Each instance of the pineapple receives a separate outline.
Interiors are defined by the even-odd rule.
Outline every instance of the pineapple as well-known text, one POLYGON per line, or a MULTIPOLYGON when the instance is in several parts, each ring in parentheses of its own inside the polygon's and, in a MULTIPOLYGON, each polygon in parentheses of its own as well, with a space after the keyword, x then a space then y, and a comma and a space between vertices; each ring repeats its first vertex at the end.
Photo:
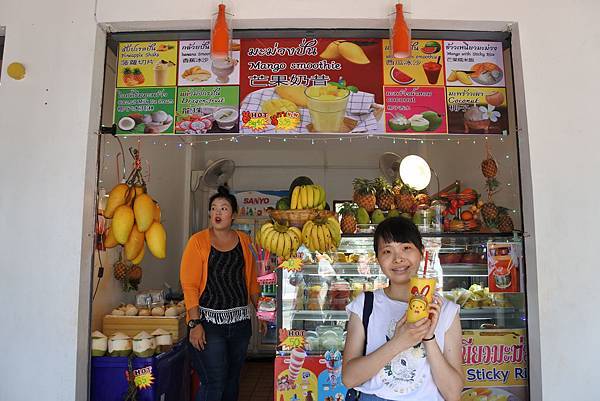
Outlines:
POLYGON ((483 218, 487 225, 491 225, 489 224, 495 221, 498 217, 498 209, 497 207, 494 203, 490 202, 486 202, 481 208, 481 214, 483 218))
POLYGON ((133 78, 137 83, 139 85, 143 84, 145 81, 144 75, 143 74, 139 68, 135 68, 133 71, 133 78))
POLYGON ((395 197, 396 202, 396 206, 401 212, 406 213, 414 213, 415 209, 416 209, 417 203, 413 194, 413 190, 407 185, 403 185, 399 195, 395 197))
POLYGON ((356 205, 349 203, 345 203, 342 207, 340 211, 342 215, 341 224, 340 223, 342 233, 355 233, 357 229, 356 210, 356 205))
POLYGON ((114 278, 120 281, 124 280, 127 276, 129 270, 126 264, 121 261, 117 261, 113 266, 113 272, 114 278))
POLYGON ((420 193, 415 196, 415 200, 418 206, 419 205, 425 205, 430 206, 431 202, 431 200, 428 194, 424 193, 420 193))
POLYGON ((384 177, 380 177, 375 180, 374 184, 376 189, 377 204, 382 211, 388 211, 395 208, 395 200, 391 185, 387 181, 384 177))
POLYGON ((367 210, 368 213, 372 213, 375 209, 376 203, 375 189, 372 182, 368 179, 364 179, 356 178, 353 182, 354 191, 353 198, 359 207, 362 207, 367 210))
POLYGON ((503 213, 498 216, 497 227, 500 232, 512 232, 514 229, 514 224, 511 217, 506 213, 503 213))
POLYGON ((496 161, 490 156, 492 155, 488 155, 487 159, 486 159, 481 163, 481 167, 483 175, 488 179, 493 178, 497 175, 498 167, 496 161))

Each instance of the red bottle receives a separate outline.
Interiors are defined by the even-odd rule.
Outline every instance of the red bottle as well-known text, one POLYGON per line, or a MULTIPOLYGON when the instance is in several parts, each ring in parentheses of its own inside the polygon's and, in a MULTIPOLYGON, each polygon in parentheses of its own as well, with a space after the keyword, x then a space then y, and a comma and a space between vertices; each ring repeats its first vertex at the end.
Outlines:
POLYGON ((411 32, 404 18, 403 11, 403 5, 399 2, 396 6, 395 20, 391 32, 391 45, 392 53, 395 58, 405 58, 411 56, 411 32))
POLYGON ((226 16, 224 4, 219 4, 217 16, 211 32, 211 55, 212 59, 223 59, 229 57, 230 41, 230 32, 226 16))

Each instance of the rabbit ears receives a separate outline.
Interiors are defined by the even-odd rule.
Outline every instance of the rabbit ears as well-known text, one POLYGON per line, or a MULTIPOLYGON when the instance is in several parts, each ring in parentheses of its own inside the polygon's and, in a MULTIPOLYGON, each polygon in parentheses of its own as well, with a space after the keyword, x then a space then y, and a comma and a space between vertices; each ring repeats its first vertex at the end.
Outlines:
POLYGON ((420 293, 417 286, 413 286, 411 290, 411 292, 414 296, 415 295, 427 296, 430 290, 430 286, 429 285, 425 285, 421 290, 420 293))

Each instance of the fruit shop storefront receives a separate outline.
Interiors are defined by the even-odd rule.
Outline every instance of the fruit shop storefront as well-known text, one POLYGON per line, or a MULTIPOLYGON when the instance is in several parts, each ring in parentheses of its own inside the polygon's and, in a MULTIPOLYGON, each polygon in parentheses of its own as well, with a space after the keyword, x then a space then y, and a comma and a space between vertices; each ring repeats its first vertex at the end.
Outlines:
POLYGON ((531 206, 522 199, 530 189, 527 157, 518 150, 526 148, 527 138, 518 128, 519 87, 514 85, 519 63, 513 52, 513 36, 506 30, 452 31, 413 29, 409 57, 394 58, 389 30, 234 30, 224 58, 215 59, 210 31, 181 31, 114 33, 108 35, 98 171, 98 216, 92 311, 91 399, 117 399, 135 387, 141 397, 187 398, 196 388, 183 352, 186 330, 178 267, 188 237, 208 225, 208 197, 224 182, 233 190, 240 206, 236 227, 249 233, 253 239, 264 304, 257 317, 268 322, 267 334, 253 333, 248 356, 272 360, 274 400, 336 400, 346 392, 339 374, 347 320, 346 305, 362 292, 387 286, 373 253, 374 227, 390 216, 404 216, 420 228, 443 296, 459 304, 463 334, 464 400, 529 400, 531 391, 528 370, 532 360, 529 354, 527 291, 528 256, 535 246, 523 233, 531 231, 528 218, 531 206))

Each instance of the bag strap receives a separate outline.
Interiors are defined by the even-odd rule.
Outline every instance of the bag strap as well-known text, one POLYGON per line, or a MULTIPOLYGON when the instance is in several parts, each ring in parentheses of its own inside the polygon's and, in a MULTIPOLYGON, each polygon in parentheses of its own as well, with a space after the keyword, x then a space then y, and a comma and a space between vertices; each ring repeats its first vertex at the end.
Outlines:
POLYGON ((363 293, 365 296, 363 308, 363 316, 362 320, 365 334, 365 338, 363 350, 363 356, 366 356, 367 338, 369 320, 373 310, 374 293, 370 291, 367 291, 363 293))

